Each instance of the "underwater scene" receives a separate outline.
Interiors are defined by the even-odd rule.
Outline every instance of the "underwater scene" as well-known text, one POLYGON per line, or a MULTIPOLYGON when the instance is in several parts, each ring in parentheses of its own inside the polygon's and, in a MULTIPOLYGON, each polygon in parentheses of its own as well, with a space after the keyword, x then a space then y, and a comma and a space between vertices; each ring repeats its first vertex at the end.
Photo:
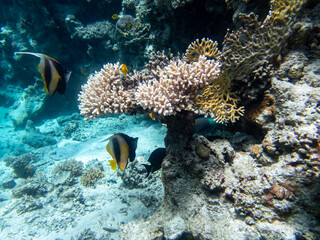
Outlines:
POLYGON ((45 0, 0 0, 0 7, 0 232, 0 240, 209 240, 213 239, 234 240, 316 240, 320 238, 320 0, 45 0))

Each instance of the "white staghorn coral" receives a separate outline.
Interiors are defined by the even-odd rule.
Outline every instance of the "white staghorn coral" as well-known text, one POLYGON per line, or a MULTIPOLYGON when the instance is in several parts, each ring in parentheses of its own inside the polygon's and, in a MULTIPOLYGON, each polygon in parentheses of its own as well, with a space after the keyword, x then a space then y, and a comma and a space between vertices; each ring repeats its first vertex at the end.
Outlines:
POLYGON ((128 90, 123 87, 122 82, 123 74, 120 68, 121 66, 119 62, 115 64, 108 64, 104 65, 100 72, 95 72, 95 74, 91 76, 86 84, 82 86, 82 89, 79 95, 78 101, 80 101, 79 108, 81 114, 85 116, 86 119, 95 118, 111 113, 120 113, 129 112, 133 107, 134 103, 132 90, 128 90))
POLYGON ((187 108, 197 96, 200 89, 209 84, 220 74, 220 63, 214 60, 207 60, 205 56, 200 56, 198 61, 190 63, 180 60, 171 60, 169 64, 162 69, 159 69, 159 80, 154 79, 139 85, 136 95, 137 100, 143 108, 165 116, 173 115, 182 110, 187 108))

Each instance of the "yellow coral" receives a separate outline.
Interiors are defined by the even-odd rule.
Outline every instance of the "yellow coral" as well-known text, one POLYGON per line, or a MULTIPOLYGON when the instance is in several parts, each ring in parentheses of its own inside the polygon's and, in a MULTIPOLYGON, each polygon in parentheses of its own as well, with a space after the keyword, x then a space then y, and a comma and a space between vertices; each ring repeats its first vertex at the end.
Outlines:
POLYGON ((230 93, 230 79, 227 74, 223 73, 212 84, 208 86, 204 89, 202 94, 200 94, 195 102, 194 106, 198 111, 199 113, 213 117, 215 121, 220 123, 224 123, 229 121, 234 122, 239 119, 240 116, 243 116, 244 112, 244 107, 237 107, 237 103, 239 100, 235 98, 233 93, 230 93))
POLYGON ((215 41, 214 43, 211 39, 207 38, 208 39, 202 38, 201 42, 197 39, 189 45, 185 55, 184 60, 187 62, 191 62, 198 61, 200 55, 204 55, 208 58, 215 58, 217 61, 219 58, 221 53, 218 49, 217 47, 218 43, 215 41))
POLYGON ((288 20, 296 13, 297 13, 305 2, 304 0, 271 0, 270 5, 271 3, 271 6, 268 17, 269 17, 272 23, 276 22, 283 23, 288 20))

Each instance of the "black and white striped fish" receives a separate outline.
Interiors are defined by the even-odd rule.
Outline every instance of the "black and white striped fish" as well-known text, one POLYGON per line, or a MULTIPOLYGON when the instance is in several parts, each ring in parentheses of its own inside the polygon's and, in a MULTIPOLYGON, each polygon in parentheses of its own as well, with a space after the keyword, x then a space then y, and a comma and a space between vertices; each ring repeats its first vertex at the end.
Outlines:
POLYGON ((55 92, 56 91, 61 94, 64 94, 66 89, 66 85, 69 80, 71 73, 71 71, 69 71, 62 66, 61 63, 54 59, 46 55, 40 53, 26 52, 15 52, 14 55, 21 54, 26 54, 35 56, 40 58, 40 62, 38 65, 38 67, 42 77, 44 85, 44 89, 51 97, 55 92))

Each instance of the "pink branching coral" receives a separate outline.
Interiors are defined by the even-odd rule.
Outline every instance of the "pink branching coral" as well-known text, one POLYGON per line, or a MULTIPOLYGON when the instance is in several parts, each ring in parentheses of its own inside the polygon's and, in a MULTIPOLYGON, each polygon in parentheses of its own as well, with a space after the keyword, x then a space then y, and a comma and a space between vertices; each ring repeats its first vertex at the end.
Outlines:
POLYGON ((159 80, 154 79, 145 83, 139 84, 137 95, 137 100, 143 108, 148 110, 165 116, 172 115, 188 107, 196 97, 199 90, 212 82, 220 74, 220 63, 214 60, 207 60, 205 56, 200 56, 199 61, 190 63, 180 60, 171 60, 169 64, 159 71, 159 80))
POLYGON ((79 106, 81 114, 87 119, 96 118, 111 113, 153 112, 162 116, 174 115, 181 110, 186 109, 193 104, 193 100, 197 97, 198 93, 201 89, 214 81, 218 76, 220 72, 220 63, 215 60, 207 60, 205 56, 200 56, 197 62, 188 63, 179 59, 172 60, 166 65, 161 68, 153 69, 149 71, 134 71, 134 74, 125 75, 121 72, 120 63, 104 65, 100 72, 97 72, 89 78, 88 82, 83 86, 78 99, 80 102, 79 106))
POLYGON ((111 113, 120 113, 129 112, 135 107, 134 92, 129 84, 126 89, 123 84, 124 78, 123 74, 120 68, 121 66, 119 62, 115 64, 108 64, 104 65, 100 72, 95 72, 95 74, 91 75, 87 83, 83 86, 78 99, 80 102, 79 106, 80 112, 86 119, 95 118, 111 113))

